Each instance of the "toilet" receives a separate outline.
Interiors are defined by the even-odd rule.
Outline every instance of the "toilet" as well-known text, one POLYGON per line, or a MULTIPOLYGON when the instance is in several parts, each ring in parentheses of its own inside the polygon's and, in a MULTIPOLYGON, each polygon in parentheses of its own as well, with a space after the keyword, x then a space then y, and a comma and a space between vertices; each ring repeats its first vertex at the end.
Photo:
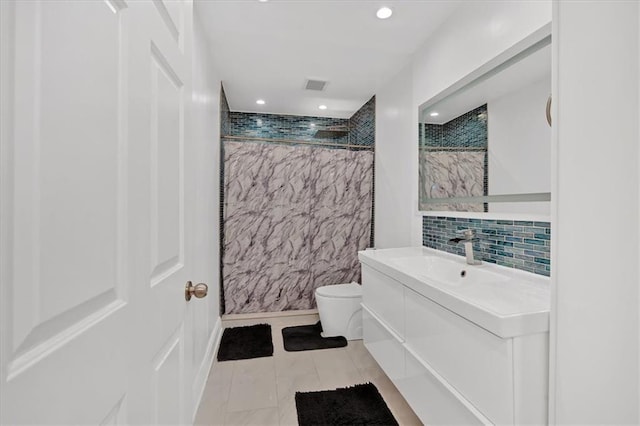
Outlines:
POLYGON ((353 282, 348 284, 341 284, 324 286, 320 287, 315 290, 315 295, 320 318, 323 330, 322 337, 344 336, 347 340, 355 340, 362 339, 362 309, 360 304, 362 300, 362 287, 357 283, 353 282))

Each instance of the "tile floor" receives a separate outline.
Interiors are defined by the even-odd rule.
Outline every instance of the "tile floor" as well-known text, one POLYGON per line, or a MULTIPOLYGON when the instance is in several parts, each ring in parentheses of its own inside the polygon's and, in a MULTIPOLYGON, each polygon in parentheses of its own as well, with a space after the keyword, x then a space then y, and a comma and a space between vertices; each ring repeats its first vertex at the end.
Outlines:
POLYGON ((298 425, 294 397, 296 391, 328 390, 368 382, 374 382, 400 425, 418 425, 422 424, 395 387, 368 352, 361 341, 352 341, 344 348, 297 352, 286 352, 283 346, 281 329, 288 326, 310 324, 318 322, 318 315, 304 315, 256 319, 230 320, 223 321, 223 327, 230 327, 266 323, 271 323, 274 347, 273 357, 234 361, 214 362, 196 418, 196 425, 298 425))

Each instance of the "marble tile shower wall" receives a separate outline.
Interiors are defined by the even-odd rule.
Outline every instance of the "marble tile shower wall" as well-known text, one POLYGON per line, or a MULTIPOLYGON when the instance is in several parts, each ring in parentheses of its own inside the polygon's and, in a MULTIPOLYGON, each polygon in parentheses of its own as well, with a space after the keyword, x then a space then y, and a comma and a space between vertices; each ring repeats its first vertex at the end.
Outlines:
POLYGON ((245 141, 225 141, 224 212, 223 283, 226 313, 245 313, 308 309, 314 307, 314 290, 319 286, 349 282, 359 278, 357 251, 368 247, 370 237, 373 152, 369 150, 330 149, 322 147, 295 146, 245 141))
MULTIPOLYGON (((485 196, 485 188, 483 184, 485 173, 484 163, 486 153, 476 151, 456 152, 448 151, 422 151, 419 155, 420 200, 424 200, 428 198, 447 198, 453 196, 485 196)), ((434 211, 454 211, 485 212, 485 203, 455 202, 434 204, 423 204, 423 209, 434 211)))
POLYGON ((531 272, 542 275, 549 276, 551 271, 550 254, 551 230, 549 222, 541 222, 510 220, 491 220, 444 217, 430 217, 424 216, 423 221, 422 237, 424 246, 464 256, 464 247, 460 244, 448 244, 449 239, 456 237, 456 231, 463 229, 475 229, 477 237, 473 245, 478 257, 484 261, 531 272))

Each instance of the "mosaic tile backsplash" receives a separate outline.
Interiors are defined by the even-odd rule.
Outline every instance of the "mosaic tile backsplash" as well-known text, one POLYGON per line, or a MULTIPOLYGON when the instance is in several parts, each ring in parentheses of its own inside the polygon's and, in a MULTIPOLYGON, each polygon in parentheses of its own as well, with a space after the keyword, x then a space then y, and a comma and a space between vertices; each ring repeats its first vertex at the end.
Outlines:
POLYGON ((423 219, 422 241, 424 246, 463 256, 465 255, 463 244, 452 244, 448 242, 451 238, 457 237, 456 231, 464 229, 472 229, 476 231, 476 238, 473 244, 475 256, 484 261, 535 273, 540 275, 549 276, 551 269, 550 257, 551 229, 549 222, 520 221, 516 220, 495 220, 426 216, 423 219))

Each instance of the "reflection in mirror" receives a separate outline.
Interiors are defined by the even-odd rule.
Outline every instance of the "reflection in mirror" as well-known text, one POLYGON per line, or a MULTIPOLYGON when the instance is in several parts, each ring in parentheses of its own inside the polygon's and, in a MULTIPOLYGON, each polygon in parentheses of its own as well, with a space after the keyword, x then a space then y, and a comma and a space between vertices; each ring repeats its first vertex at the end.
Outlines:
MULTIPOLYGON (((487 143, 488 139, 487 124, 487 105, 483 105, 443 124, 434 124, 426 123, 421 126, 420 166, 421 190, 421 199, 434 199, 454 197, 467 197, 488 195, 487 168, 487 143)), ((434 210, 475 211, 481 212, 486 211, 486 203, 478 202, 451 202, 428 204, 427 209, 434 210)))
POLYGON ((512 56, 448 95, 440 94, 420 107, 419 139, 420 209, 431 211, 450 211, 549 214, 550 186, 550 151, 551 131, 546 118, 546 106, 551 90, 551 54, 550 35, 512 56))

